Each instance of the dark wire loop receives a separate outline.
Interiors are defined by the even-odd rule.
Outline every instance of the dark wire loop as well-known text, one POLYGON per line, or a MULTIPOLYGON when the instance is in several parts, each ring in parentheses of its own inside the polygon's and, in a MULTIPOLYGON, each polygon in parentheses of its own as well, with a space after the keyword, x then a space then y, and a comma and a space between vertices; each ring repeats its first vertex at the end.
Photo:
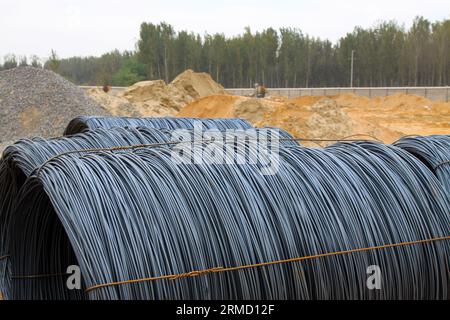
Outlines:
MULTIPOLYGON (((4 159, 0 163, 1 253, 11 253, 11 259, 1 261, 2 275, 0 289, 8 298, 25 299, 448 299, 450 295, 448 266, 450 246, 447 240, 427 246, 402 246, 394 250, 375 250, 356 255, 332 255, 327 259, 310 259, 301 264, 268 265, 264 268, 250 268, 245 272, 221 272, 224 268, 207 269, 212 266, 252 266, 264 261, 283 261, 295 257, 309 257, 325 252, 334 253, 443 237, 450 234, 450 201, 442 177, 432 172, 432 167, 423 158, 400 146, 392 146, 370 141, 342 141, 324 149, 308 149, 292 143, 293 137, 282 137, 276 174, 263 176, 260 171, 272 163, 252 163, 236 164, 232 155, 225 156, 230 165, 202 164, 175 164, 171 157, 170 131, 130 127, 92 130, 79 135, 53 140, 22 141, 6 150, 4 159), (80 265, 83 291, 67 290, 63 277, 44 277, 29 281, 11 281, 11 275, 52 275, 70 265, 80 265), (107 284, 159 273, 180 281, 153 281, 132 285, 110 286, 84 293, 86 289, 102 283, 107 284), (383 276, 383 289, 379 291, 367 290, 367 267, 379 265, 383 276), (108 149, 160 144, 134 152, 79 152, 84 149, 108 149), (72 153, 54 159, 43 166, 48 159, 67 152, 72 153), (203 270, 209 271, 209 277, 201 277, 203 270)), ((245 142, 233 140, 224 147, 246 146, 247 156, 258 157, 258 150, 245 142)), ((433 144, 448 158, 449 152, 443 138, 433 138, 433 144)), ((213 164, 214 156, 206 152, 205 159, 213 164)), ((209 142, 199 147, 207 149, 209 142)))

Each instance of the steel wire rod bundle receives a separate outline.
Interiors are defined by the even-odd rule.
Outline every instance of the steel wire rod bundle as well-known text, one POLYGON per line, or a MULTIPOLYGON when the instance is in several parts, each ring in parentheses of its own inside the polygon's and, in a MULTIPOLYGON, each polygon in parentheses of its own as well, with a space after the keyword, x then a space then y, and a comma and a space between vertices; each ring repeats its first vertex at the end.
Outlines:
MULTIPOLYGON (((379 212, 384 214, 384 223, 375 223, 379 228, 383 227, 382 231, 390 241, 408 241, 417 237, 427 237, 439 234, 449 234, 450 211, 445 205, 448 201, 445 191, 427 168, 419 161, 403 150, 397 147, 366 142, 361 142, 352 146, 345 144, 338 144, 327 149, 334 154, 352 165, 347 169, 356 170, 367 181, 377 181, 377 184, 365 184, 378 202, 370 204, 371 208, 378 207, 379 212), (363 165, 353 159, 367 156, 371 164, 363 165), (396 207, 399 213, 393 214, 396 207)), ((414 279, 407 280, 403 286, 408 289, 408 297, 415 299, 428 299, 434 292, 444 298, 450 298, 449 287, 449 242, 437 243, 435 247, 409 248, 408 255, 416 254, 418 260, 414 263, 405 264, 400 260, 397 267, 406 275, 411 276, 416 273, 416 280, 420 278, 420 282, 413 285, 414 279), (438 272, 432 272, 429 268, 435 268, 438 272), (423 250, 433 250, 437 251, 432 251, 423 253, 423 250)), ((370 199, 363 195, 362 199, 370 199)))
POLYGON ((133 127, 144 126, 160 129, 164 128, 169 130, 184 129, 194 129, 194 123, 201 123, 204 129, 218 129, 222 131, 229 129, 249 129, 253 127, 247 121, 240 119, 207 119, 185 118, 140 118, 118 117, 105 117, 83 116, 74 119, 70 122, 63 135, 70 135, 83 132, 101 127, 106 128, 135 126, 133 127))
MULTIPOLYGON (((448 234, 450 221, 448 203, 445 194, 427 169, 412 157, 400 149, 376 143, 364 142, 365 143, 338 144, 324 150, 333 155, 332 164, 322 150, 296 148, 291 151, 303 161, 290 161, 293 165, 302 166, 302 172, 308 168, 314 168, 314 172, 309 177, 316 177, 311 183, 316 187, 325 190, 314 192, 304 198, 312 202, 308 207, 319 205, 322 209, 318 212, 320 219, 311 216, 311 228, 321 229, 321 238, 310 242, 325 243, 332 239, 326 251, 331 252, 348 249, 348 245, 365 248, 392 243, 406 242, 438 235, 448 234), (346 238, 342 238, 342 247, 336 248, 339 243, 334 239, 341 229, 345 231, 346 238), (422 182, 428 183, 422 187, 422 182)), ((360 265, 359 270, 365 265, 379 265, 383 271, 383 291, 369 291, 364 288, 364 279, 359 279, 354 282, 360 285, 359 292, 365 294, 364 298, 373 297, 395 299, 424 299, 448 297, 448 276, 449 247, 447 242, 447 246, 436 250, 441 256, 432 262, 424 256, 413 256, 409 253, 422 248, 408 248, 391 251, 381 251, 368 254, 368 260, 360 265), (405 264, 397 265, 396 259, 412 262, 405 264), (404 276, 399 278, 394 273, 404 271, 404 276), (438 265, 442 268, 437 272, 431 269, 438 265), (411 271, 410 265, 419 268, 411 271), (435 283, 442 287, 435 288, 435 283), (402 271, 400 267, 408 269, 402 271)), ((333 265, 343 265, 324 258, 325 271, 336 269, 333 265)), ((299 180, 302 184, 309 176, 302 176, 299 180)), ((341 270, 339 277, 345 275, 345 270, 341 270)), ((315 268, 313 274, 315 273, 323 268, 315 268)), ((365 278, 360 272, 359 277, 365 278)))
MULTIPOLYGON (((68 152, 76 152, 88 149, 98 149, 169 142, 173 135, 171 130, 158 130, 147 127, 140 127, 136 128, 115 128, 107 130, 102 128, 82 134, 49 140, 38 138, 31 140, 22 140, 5 149, 4 158, 0 163, 1 194, 0 201, 1 236, 0 241, 1 253, 8 254, 8 234, 9 228, 8 221, 19 190, 25 180, 35 168, 37 168, 53 157, 68 152)), ((256 136, 261 135, 280 140, 279 143, 287 145, 298 145, 287 132, 277 129, 251 129, 247 131, 240 130, 227 132, 226 136, 217 130, 216 133, 227 138, 245 139, 247 134, 256 136)), ((1 268, 0 290, 8 296, 9 279, 7 272, 6 264, 9 259, 1 259, 2 269, 1 268)), ((192 130, 186 130, 191 139, 195 138, 192 130)), ((168 144, 167 147, 173 146, 168 144)))
POLYGON ((119 146, 125 146, 148 143, 156 143, 167 142, 169 138, 169 134, 153 129, 147 128, 141 130, 134 128, 113 128, 108 130, 101 128, 90 132, 73 136, 46 140, 41 138, 36 138, 32 140, 26 139, 21 140, 6 149, 0 162, 0 257, 6 257, 0 260, 0 290, 8 299, 8 281, 9 281, 7 265, 9 261, 7 257, 8 253, 8 234, 9 226, 8 222, 19 191, 25 180, 31 173, 36 168, 40 166, 52 157, 64 152, 96 148, 107 148, 119 146))
POLYGON ((435 135, 425 137, 421 136, 413 137, 405 137, 396 142, 395 145, 409 152, 414 155, 428 166, 436 175, 446 189, 450 196, 450 135, 435 135))
MULTIPOLYGON (((95 152, 83 154, 70 154, 55 158, 28 179, 21 191, 19 205, 12 218, 11 247, 14 275, 61 273, 75 257, 82 270, 84 288, 95 288, 88 291, 88 298, 95 299, 449 299, 448 266, 450 250, 448 241, 329 257, 300 263, 272 265, 218 273, 217 268, 230 268, 313 255, 443 237, 450 235, 450 204, 439 182, 423 164, 402 149, 373 143, 344 143, 323 150, 281 146, 278 172, 273 175, 261 175, 261 164, 208 165, 176 164, 169 148, 158 147, 120 152, 95 152), (367 267, 377 265, 382 269, 383 287, 379 292, 366 288, 367 267), (198 270, 210 270, 187 277, 113 285, 114 282, 170 275, 189 274, 198 270), (59 231, 47 234, 50 227, 59 231), (54 246, 55 241, 68 247, 54 246), (67 259, 52 259, 60 255, 67 259), (43 249, 52 253, 42 254, 43 249), (36 211, 35 203, 41 204, 36 211)), ((14 298, 71 298, 58 283, 46 282, 39 285, 19 279, 13 282, 14 298)), ((255 157, 259 150, 250 148, 255 157)))

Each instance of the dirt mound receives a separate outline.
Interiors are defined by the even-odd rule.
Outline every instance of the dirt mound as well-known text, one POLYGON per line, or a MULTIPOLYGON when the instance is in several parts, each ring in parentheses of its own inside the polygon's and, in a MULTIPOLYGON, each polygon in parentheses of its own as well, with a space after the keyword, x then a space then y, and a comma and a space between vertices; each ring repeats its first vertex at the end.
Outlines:
POLYGON ((372 99, 372 107, 401 110, 411 111, 412 108, 417 109, 428 109, 432 107, 433 102, 426 98, 420 96, 408 94, 401 93, 397 93, 397 94, 385 97, 377 97, 372 99))
MULTIPOLYGON (((363 108, 392 109, 396 111, 396 112, 401 111, 414 112, 422 110, 428 111, 432 109, 434 105, 445 105, 445 103, 435 102, 421 96, 410 94, 399 93, 389 96, 369 98, 368 97, 358 96, 354 94, 343 94, 332 97, 332 99, 336 101, 340 107, 347 108, 363 108)), ((312 97, 310 98, 321 99, 325 97, 312 97)), ((291 101, 296 104, 301 105, 296 103, 296 99, 292 99, 291 101)), ((450 107, 449 103, 446 107, 450 107)))
POLYGON ((137 113, 142 116, 172 116, 181 110, 185 105, 194 100, 191 96, 182 91, 170 86, 166 85, 163 80, 157 80, 155 81, 145 81, 136 83, 117 95, 117 97, 124 99, 131 103, 134 106, 137 113))
POLYGON ((305 133, 309 133, 311 138, 327 138, 325 137, 337 138, 344 137, 352 134, 354 124, 350 117, 343 111, 339 108, 336 102, 330 99, 325 99, 319 101, 312 106, 311 107, 312 115, 305 122, 305 124, 308 129, 305 133))
POLYGON ((185 117, 235 117, 247 120, 257 127, 269 126, 282 128, 297 137, 324 139, 339 139, 349 136, 356 135, 365 140, 371 136, 387 143, 392 143, 404 135, 413 134, 425 135, 438 134, 450 134, 450 103, 434 102, 420 96, 401 94, 370 99, 352 94, 343 94, 334 97, 308 96, 292 99, 280 97, 269 97, 265 99, 219 95, 209 96, 195 101, 184 108, 178 115, 185 117))
POLYGON ((447 119, 450 113, 450 102, 445 103, 443 102, 436 102, 432 104, 431 109, 435 114, 440 114, 447 117, 447 119))
MULTIPOLYGON (((271 126, 283 128, 294 136, 299 138, 322 139, 339 139, 353 134, 354 123, 350 117, 342 110, 337 106, 336 102, 330 99, 323 99, 311 106, 307 106, 299 107, 293 104, 281 104, 270 112, 266 113, 263 120, 258 122, 256 126, 271 126)), ((313 145, 313 143, 306 143, 305 141, 304 145, 313 145)))
POLYGON ((116 116, 120 116, 133 117, 140 116, 139 112, 136 109, 127 99, 105 93, 102 89, 98 88, 88 89, 88 96, 99 104, 105 107, 111 115, 116 116))
POLYGON ((195 101, 184 108, 176 116, 181 117, 218 118, 239 118, 244 119, 254 124, 264 119, 265 114, 274 110, 275 106, 280 105, 280 103, 264 99, 260 99, 236 96, 228 95, 212 95, 195 101))
MULTIPOLYGON (((434 102, 421 96, 399 93, 390 96, 369 98, 350 94, 337 95, 332 98, 343 111, 345 111, 355 124, 354 133, 361 133, 373 135, 387 143, 391 143, 404 135, 421 135, 444 134, 450 134, 450 103, 434 102)), ((297 104, 295 99, 289 100, 300 108, 303 104, 297 104)), ((312 97, 315 99, 323 99, 327 97, 312 97)))
POLYGON ((248 99, 243 97, 228 95, 212 95, 197 100, 188 105, 181 110, 177 115, 179 117, 207 118, 231 118, 235 117, 235 105, 239 102, 245 101, 248 99))
MULTIPOLYGON (((363 108, 372 107, 371 100, 369 98, 349 93, 350 94, 343 94, 332 97, 333 100, 337 102, 338 106, 345 108, 363 108)), ((316 97, 312 97, 319 100, 325 98, 325 97, 318 96, 316 97)), ((295 101, 292 102, 295 103, 295 101)))
POLYGON ((172 116, 179 112, 183 107, 199 98, 215 94, 226 94, 224 88, 213 80, 207 73, 196 73, 191 70, 187 70, 175 78, 173 82, 167 85, 163 80, 149 81, 142 81, 131 86, 117 95, 118 98, 125 99, 133 105, 137 114, 141 116, 172 116))
POLYGON ((45 137, 58 136, 62 134, 67 123, 78 115, 109 115, 105 109, 87 96, 84 91, 60 76, 50 71, 37 68, 25 67, 21 67, 0 72, 0 143, 26 137, 40 136, 45 137))
POLYGON ((170 116, 176 113, 185 103, 178 101, 177 97, 172 94, 163 80, 157 80, 155 81, 145 81, 139 82, 129 87, 117 95, 118 98, 124 99, 133 105, 137 114, 141 116, 170 116))
POLYGON ((318 102, 324 98, 325 97, 315 96, 301 96, 303 97, 294 98, 289 101, 299 106, 310 106, 318 102))
POLYGON ((291 103, 279 102, 272 99, 259 99, 244 97, 217 95, 200 99, 186 106, 177 116, 184 117, 229 118, 241 118, 246 120, 258 127, 279 127, 286 130, 293 135, 298 137, 317 138, 341 138, 352 134, 354 125, 352 119, 342 110, 337 105, 335 101, 328 99, 319 101, 318 103, 300 108, 296 105, 291 103))
POLYGON ((130 102, 140 102, 153 99, 162 95, 166 93, 166 83, 162 80, 158 80, 154 81, 144 81, 136 83, 116 95, 126 99, 130 102))
MULTIPOLYGON (((383 112, 379 106, 372 106, 370 99, 353 95, 343 95, 331 98, 321 97, 303 97, 295 99, 255 99, 244 97, 216 95, 200 99, 190 104, 181 111, 177 116, 190 117, 234 117, 246 119, 254 125, 258 127, 270 126, 283 128, 294 136, 315 139, 340 139, 348 136, 359 135, 363 140, 371 136, 388 143, 392 142, 404 135, 404 125, 398 122, 391 124, 386 121, 377 121, 371 116, 389 117, 393 111, 383 112)), ((444 110, 445 106, 440 105, 439 110, 444 110)), ((303 143, 307 145, 315 145, 311 143, 303 143)), ((439 126, 435 122, 434 127, 439 126)))
POLYGON ((238 102, 235 106, 235 110, 234 115, 235 118, 241 118, 247 120, 252 123, 258 124, 261 126, 265 126, 262 123, 266 117, 270 116, 277 108, 283 104, 277 102, 264 100, 264 99, 251 98, 243 101, 238 102))
POLYGON ((225 89, 221 85, 214 81, 210 75, 206 73, 197 73, 189 69, 184 72, 176 77, 169 86, 178 90, 195 99, 216 94, 226 94, 225 89))

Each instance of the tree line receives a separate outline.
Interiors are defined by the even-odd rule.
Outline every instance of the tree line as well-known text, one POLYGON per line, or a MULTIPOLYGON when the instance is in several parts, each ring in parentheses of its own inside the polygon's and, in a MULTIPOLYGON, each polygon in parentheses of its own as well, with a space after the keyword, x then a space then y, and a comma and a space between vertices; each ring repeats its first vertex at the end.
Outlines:
MULTIPOLYGON (((186 31, 177 31, 169 24, 141 23, 140 36, 135 50, 123 52, 116 50, 97 57, 74 57, 66 59, 59 59, 54 51, 44 67, 59 73, 77 84, 92 85, 108 85, 126 86, 141 80, 164 79, 167 83, 186 69, 209 73, 217 81, 228 87, 252 87, 256 81, 270 87, 338 87, 350 85, 350 70, 352 51, 354 51, 354 86, 443 86, 450 85, 450 19, 433 22, 418 16, 408 30, 394 21, 381 22, 370 28, 357 27, 335 43, 308 35, 295 28, 268 29, 258 32, 253 32, 247 27, 241 35, 229 37, 219 33, 201 35, 186 31)), ((27 65, 28 61, 10 56, 4 59, 3 69, 21 65, 27 65)), ((32 59, 31 64, 36 65, 38 60, 32 59)))

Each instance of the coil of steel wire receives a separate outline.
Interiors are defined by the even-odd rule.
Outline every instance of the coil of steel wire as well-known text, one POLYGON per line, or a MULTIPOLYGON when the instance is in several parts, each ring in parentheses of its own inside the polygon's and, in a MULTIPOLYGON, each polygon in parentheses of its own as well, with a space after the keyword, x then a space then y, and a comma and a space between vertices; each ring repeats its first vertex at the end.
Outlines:
MULTIPOLYGON (((100 128, 93 131, 68 137, 47 140, 40 138, 29 140, 22 140, 7 148, 0 163, 0 258, 8 254, 9 221, 13 208, 16 203, 18 193, 26 178, 37 168, 53 157, 63 153, 82 150, 91 149, 118 147, 169 142, 173 134, 172 130, 159 130, 147 127, 129 128, 122 128, 105 129, 100 128)), ((8 259, 0 259, 0 290, 7 298, 10 279, 7 266, 8 259)), ((297 145, 290 135, 282 130, 270 129, 250 129, 256 133, 264 131, 273 134, 276 139, 285 139, 279 143, 287 145, 297 145)), ((228 131, 228 137, 245 135, 244 130, 228 131)), ((192 130, 186 130, 190 136, 194 137, 192 130)))
MULTIPOLYGON (((146 128, 141 132, 135 128, 115 128, 108 130, 101 128, 85 134, 48 140, 40 138, 31 140, 27 139, 21 140, 6 149, 0 162, 0 256, 4 256, 8 254, 8 243, 9 219, 19 191, 26 178, 30 175, 33 170, 41 165, 50 158, 64 152, 95 148, 101 148, 132 145, 137 144, 167 142, 169 138, 167 134, 153 129, 146 128)), ((9 295, 8 290, 10 278, 8 274, 9 271, 7 267, 9 259, 2 259, 0 262, 0 290, 7 299, 9 295)))
MULTIPOLYGON (((371 142, 359 143, 341 143, 326 149, 310 149, 297 146, 280 146, 278 169, 273 175, 261 175, 262 164, 180 164, 173 161, 173 150, 158 146, 122 152, 103 151, 63 155, 47 163, 27 179, 18 196, 18 205, 11 219, 11 240, 12 274, 17 275, 12 284, 12 298, 43 299, 87 298, 92 299, 449 299, 449 277, 450 245, 447 240, 332 256, 295 263, 287 263, 223 272, 213 272, 219 268, 234 268, 301 257, 447 237, 450 233, 450 202, 443 187, 426 166, 409 153, 399 148, 371 142), (69 292, 59 276, 26 279, 26 275, 56 275, 64 273, 69 264, 79 264, 83 278, 83 289, 89 289, 86 295, 69 292), (383 278, 381 290, 370 290, 366 285, 368 266, 379 266, 383 278), (180 274, 189 277, 115 284, 117 282, 180 274), (191 273, 200 270, 210 270, 203 274, 191 273)), ((247 151, 256 157, 259 147, 248 147, 247 151)))
POLYGON ((405 137, 396 142, 395 145, 409 152, 418 158, 430 168, 436 175, 441 182, 445 187, 450 196, 450 135, 435 135, 424 137, 420 136, 414 137, 405 137))
POLYGON ((118 117, 105 117, 83 116, 74 119, 70 122, 63 135, 70 135, 83 132, 101 127, 103 128, 122 127, 135 126, 133 127, 144 126, 160 129, 164 128, 169 130, 184 129, 194 129, 194 123, 201 123, 204 129, 218 129, 222 131, 228 129, 249 129, 253 127, 247 121, 240 119, 205 119, 183 118, 140 118, 118 117))

